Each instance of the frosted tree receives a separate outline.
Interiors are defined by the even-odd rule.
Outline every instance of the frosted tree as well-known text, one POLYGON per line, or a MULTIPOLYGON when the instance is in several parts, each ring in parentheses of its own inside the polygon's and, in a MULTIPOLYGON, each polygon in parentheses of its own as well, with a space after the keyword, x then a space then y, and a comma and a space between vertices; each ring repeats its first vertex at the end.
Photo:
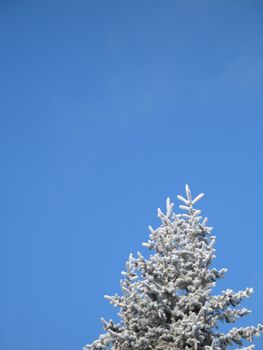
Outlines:
POLYGON ((154 253, 147 259, 138 252, 136 257, 130 255, 126 265, 126 271, 121 274, 125 277, 121 281, 122 295, 105 296, 113 305, 119 308, 119 323, 102 319, 105 333, 90 345, 85 345, 84 350, 100 350, 104 349, 125 350, 224 350, 235 344, 245 350, 253 350, 254 344, 244 348, 243 339, 252 342, 254 336, 259 336, 263 329, 263 325, 235 328, 223 333, 219 331, 221 321, 232 323, 238 319, 250 313, 249 309, 237 307, 243 299, 249 297, 253 292, 253 288, 248 288, 243 291, 236 292, 229 288, 218 295, 213 295, 212 291, 217 279, 222 278, 227 270, 211 268, 211 263, 215 257, 214 252, 215 236, 211 235, 212 227, 207 226, 208 220, 200 215, 200 210, 194 209, 194 205, 203 197, 203 193, 192 199, 191 192, 186 184, 186 199, 178 194, 177 198, 184 204, 179 207, 186 213, 174 214, 173 209, 174 204, 167 199, 165 214, 158 208, 158 215, 162 223, 156 230, 149 226, 150 234, 148 242, 142 244, 154 253))

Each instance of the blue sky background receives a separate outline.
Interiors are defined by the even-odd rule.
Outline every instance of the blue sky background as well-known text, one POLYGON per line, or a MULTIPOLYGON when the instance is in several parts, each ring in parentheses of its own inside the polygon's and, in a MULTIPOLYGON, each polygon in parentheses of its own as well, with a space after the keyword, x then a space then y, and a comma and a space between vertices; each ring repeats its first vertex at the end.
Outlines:
MULTIPOLYGON (((253 308, 253 313, 236 326, 263 322, 262 196, 263 77, 263 2, 258 0, 188 1, 122 1, 80 0, 10 1, 2 0, 0 4, 1 65, 0 78, 0 169, 0 348, 4 350, 30 350, 81 349, 84 344, 92 342, 102 330, 99 317, 114 318, 116 312, 102 296, 119 291, 120 273, 130 252, 145 251, 141 244, 148 236, 147 225, 159 225, 156 215, 157 207, 164 208, 166 197, 183 193, 185 183, 189 183, 194 194, 205 192, 206 196, 199 205, 208 217, 217 237, 217 258, 214 265, 230 269, 225 279, 218 284, 218 289, 232 288, 238 290, 252 285, 255 289, 255 295, 242 305, 253 308)), ((263 338, 255 341, 258 350, 263 348, 263 338)))

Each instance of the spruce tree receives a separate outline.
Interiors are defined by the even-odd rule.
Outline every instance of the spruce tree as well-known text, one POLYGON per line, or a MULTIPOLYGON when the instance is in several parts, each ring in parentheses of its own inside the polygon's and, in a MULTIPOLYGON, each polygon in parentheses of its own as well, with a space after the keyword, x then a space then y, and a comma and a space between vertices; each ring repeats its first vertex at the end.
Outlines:
POLYGON ((263 325, 235 328, 224 333, 219 331, 221 321, 232 323, 251 312, 246 308, 237 308, 243 298, 250 297, 253 292, 253 288, 248 288, 243 291, 236 292, 231 289, 224 290, 220 295, 213 295, 212 291, 217 279, 224 277, 226 269, 211 268, 211 263, 215 257, 214 252, 215 236, 211 235, 212 227, 207 226, 208 220, 199 215, 201 211, 194 208, 195 203, 203 197, 203 193, 192 199, 191 192, 186 184, 186 199, 178 194, 177 198, 184 203, 180 207, 185 213, 173 214, 173 204, 167 199, 165 214, 158 208, 158 215, 162 223, 156 230, 149 226, 150 234, 148 242, 142 244, 154 253, 147 259, 138 252, 135 258, 131 253, 126 264, 126 271, 121 274, 125 277, 121 281, 122 295, 104 296, 112 304, 120 309, 119 315, 120 319, 119 323, 102 319, 105 333, 90 345, 86 345, 83 349, 96 350, 108 349, 117 350, 224 350, 235 344, 245 350, 254 349, 254 344, 244 348, 243 339, 252 342, 254 336, 259 336, 263 329, 263 325))

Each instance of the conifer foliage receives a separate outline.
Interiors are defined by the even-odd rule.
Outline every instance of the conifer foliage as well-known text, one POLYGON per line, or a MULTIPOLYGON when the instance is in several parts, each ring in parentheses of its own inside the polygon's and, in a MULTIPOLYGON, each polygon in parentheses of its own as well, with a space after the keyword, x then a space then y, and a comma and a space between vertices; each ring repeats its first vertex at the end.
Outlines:
POLYGON ((253 292, 253 288, 248 288, 243 291, 236 292, 229 288, 218 295, 213 295, 212 291, 217 279, 222 278, 227 270, 211 268, 211 263, 215 257, 214 252, 215 236, 211 235, 212 227, 207 226, 207 218, 202 218, 200 211, 193 207, 203 196, 203 192, 193 199, 189 188, 186 184, 186 199, 178 194, 177 198, 183 203, 180 207, 185 213, 176 214, 172 211, 174 204, 167 199, 165 214, 158 208, 158 215, 162 223, 156 230, 149 226, 150 234, 148 242, 142 244, 153 252, 147 260, 138 252, 135 258, 131 253, 126 264, 126 271, 121 274, 125 277, 121 281, 122 295, 105 296, 113 305, 119 308, 120 323, 102 320, 105 332, 90 345, 85 345, 84 350, 100 350, 104 349, 121 350, 225 350, 236 344, 244 350, 252 350, 254 346, 243 347, 243 339, 252 342, 254 336, 259 336, 263 329, 263 325, 235 328, 223 333, 219 331, 221 321, 232 323, 251 312, 247 309, 237 307, 243 299, 249 297, 253 292))

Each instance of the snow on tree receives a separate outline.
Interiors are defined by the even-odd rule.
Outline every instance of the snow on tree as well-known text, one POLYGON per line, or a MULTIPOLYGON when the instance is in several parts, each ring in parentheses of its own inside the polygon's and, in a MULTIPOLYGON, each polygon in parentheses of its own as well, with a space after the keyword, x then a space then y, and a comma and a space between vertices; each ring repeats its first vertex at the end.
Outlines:
POLYGON ((194 209, 194 205, 204 196, 203 192, 193 199, 189 188, 186 184, 186 199, 178 194, 177 198, 184 203, 179 207, 186 212, 182 214, 173 213, 173 204, 167 198, 166 209, 166 215, 158 208, 158 215, 162 222, 161 226, 156 229, 149 227, 150 233, 148 242, 142 244, 155 253, 146 260, 139 251, 136 258, 131 253, 126 264, 126 271, 121 274, 125 277, 121 281, 122 295, 104 296, 112 304, 120 309, 119 316, 120 322, 116 323, 102 319, 103 325, 106 332, 90 345, 85 345, 84 350, 100 350, 104 349, 123 350, 224 350, 235 344, 245 350, 253 349, 254 345, 243 347, 243 339, 252 342, 254 336, 259 336, 263 329, 263 325, 235 328, 225 333, 219 331, 220 322, 232 323, 251 312, 246 308, 237 308, 243 298, 250 297, 253 292, 253 288, 248 288, 243 291, 236 292, 229 288, 218 295, 212 295, 212 289, 215 285, 217 279, 222 278, 227 270, 223 269, 210 268, 212 262, 215 257, 214 252, 215 236, 211 235, 212 227, 207 226, 208 219, 200 217, 200 210, 194 209))

